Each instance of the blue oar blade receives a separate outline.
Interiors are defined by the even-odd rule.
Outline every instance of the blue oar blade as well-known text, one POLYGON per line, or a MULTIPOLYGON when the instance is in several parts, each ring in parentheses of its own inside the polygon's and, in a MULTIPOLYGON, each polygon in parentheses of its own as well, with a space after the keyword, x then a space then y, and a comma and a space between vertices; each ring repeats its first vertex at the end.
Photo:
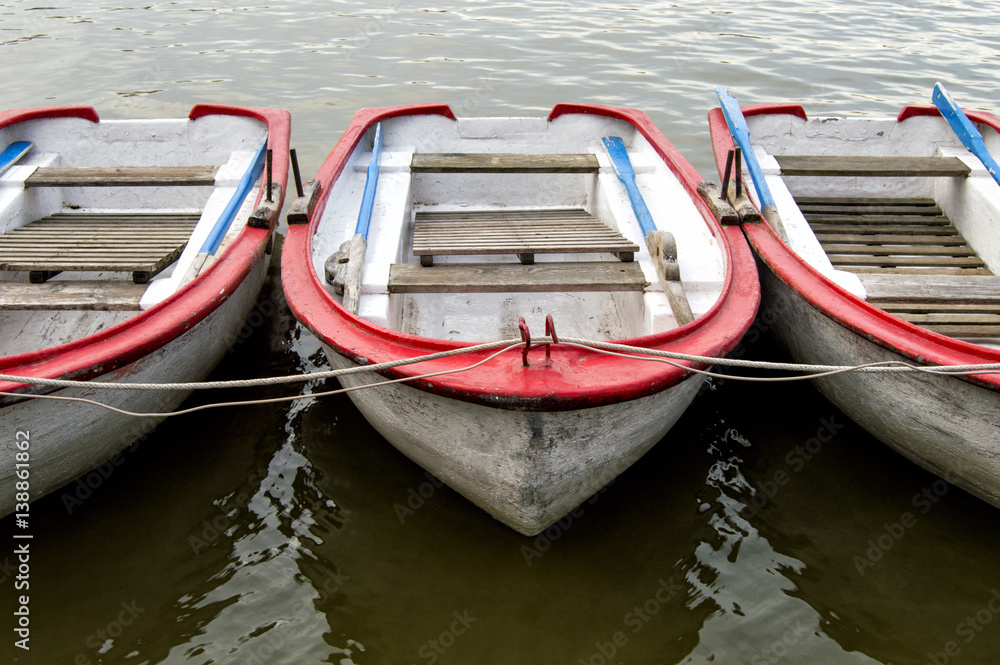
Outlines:
POLYGON ((939 81, 934 87, 932 98, 934 103, 965 147, 973 153, 984 165, 996 181, 1000 184, 1000 167, 987 149, 982 135, 939 81))
POLYGON ((242 205, 244 200, 264 170, 268 139, 266 135, 238 184, 234 193, 206 238, 199 252, 213 255, 218 248, 242 205))
POLYGON ((0 175, 2 175, 7 169, 15 164, 32 148, 33 144, 27 141, 19 141, 11 144, 0 153, 0 175))
POLYGON ((762 209, 769 206, 774 207, 774 202, 762 171, 751 144, 748 125, 737 100, 723 86, 716 86, 716 93, 726 121, 734 140, 741 149, 743 157, 755 186, 762 209))
POLYGON ((616 136, 610 136, 602 139, 604 145, 608 152, 614 166, 616 173, 620 179, 635 175, 633 168, 622 139, 616 136))
POLYGON ((371 160, 367 170, 365 188, 357 222, 355 234, 360 234, 366 241, 370 225, 379 175, 379 161, 382 149, 382 133, 381 122, 376 124, 371 160))
POLYGON ((739 104, 735 97, 726 89, 722 86, 716 86, 715 90, 731 133, 737 141, 741 148, 745 145, 749 145, 749 129, 739 104))
POLYGON ((617 175, 625 187, 644 237, 650 233, 657 230, 651 215, 638 188, 635 177, 635 173, 626 149, 621 138, 616 136, 602 138, 611 159, 617 175))

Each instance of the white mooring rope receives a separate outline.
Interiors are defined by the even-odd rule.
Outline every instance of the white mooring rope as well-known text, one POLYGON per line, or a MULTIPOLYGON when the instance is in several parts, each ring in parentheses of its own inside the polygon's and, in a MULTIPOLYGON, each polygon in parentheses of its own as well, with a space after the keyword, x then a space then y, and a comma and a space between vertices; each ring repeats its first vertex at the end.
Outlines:
MULTIPOLYGON (((467 371, 480 366, 511 350, 524 348, 523 340, 509 339, 410 358, 369 365, 286 376, 239 380, 178 383, 119 383, 42 378, 0 374, 0 381, 56 388, 81 388, 111 390, 195 390, 261 387, 322 380, 354 374, 378 372, 402 366, 473 353, 494 350, 493 354, 469 366, 420 375, 322 392, 272 398, 214 403, 166 413, 140 413, 127 411, 89 399, 54 395, 0 392, 4 396, 89 403, 128 416, 164 418, 218 407, 269 404, 320 397, 467 371)), ((700 356, 598 341, 561 337, 556 342, 550 337, 541 337, 530 340, 531 348, 559 344, 640 361, 665 363, 691 372, 722 379, 761 382, 780 382, 818 378, 844 373, 893 373, 916 372, 944 375, 964 375, 994 373, 1000 370, 1000 363, 946 366, 920 366, 900 361, 891 361, 854 365, 824 365, 768 362, 700 356), (796 373, 790 376, 761 377, 726 374, 691 367, 681 362, 796 373)))

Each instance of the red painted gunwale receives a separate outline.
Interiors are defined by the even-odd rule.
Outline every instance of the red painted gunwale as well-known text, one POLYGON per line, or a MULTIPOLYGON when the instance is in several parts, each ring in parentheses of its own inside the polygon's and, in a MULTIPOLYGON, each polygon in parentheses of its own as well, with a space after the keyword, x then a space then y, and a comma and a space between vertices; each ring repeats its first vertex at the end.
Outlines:
MULTIPOLYGON (((230 115, 254 118, 266 124, 268 129, 268 147, 273 150, 272 180, 282 185, 269 229, 245 227, 206 271, 159 304, 103 331, 71 342, 27 353, 0 358, 0 372, 11 375, 84 380, 95 378, 136 361, 178 338, 221 306, 262 258, 271 232, 277 223, 287 177, 288 161, 287 152, 290 133, 290 114, 283 110, 210 104, 199 104, 192 108, 188 117, 193 120, 209 115, 230 115)), ((99 123, 98 113, 92 108, 79 106, 58 107, 3 111, 0 115, 0 128, 29 120, 63 117, 77 117, 99 123)), ((22 384, 0 382, 0 392, 49 392, 22 384)), ((262 191, 254 204, 259 206, 262 191)))
MULTIPOLYGON (((941 335, 905 321, 874 306, 848 292, 817 271, 785 244, 765 221, 742 225, 748 239, 756 254, 787 287, 821 313, 856 334, 918 364, 943 365, 958 365, 1000 362, 1000 351, 941 335)), ((724 169, 728 152, 734 145, 721 109, 715 107, 708 114, 715 158, 720 174, 724 169)), ((756 104, 742 107, 745 116, 776 114, 792 114, 805 120, 807 116, 801 106, 785 104, 756 104)), ((935 106, 905 106, 896 118, 899 123, 913 117, 941 115, 935 106)), ((996 391, 1000 391, 1000 374, 959 377, 963 380, 996 391)), ((973 121, 1000 132, 1000 119, 988 112, 966 112, 973 121)))
MULTIPOLYGON (((530 367, 523 367, 519 353, 512 353, 471 371, 416 381, 408 384, 439 395, 500 408, 539 411, 559 411, 593 407, 651 395, 676 385, 691 374, 688 370, 655 363, 626 360, 568 347, 552 348, 552 365, 547 367, 541 349, 529 353, 530 367)), ((334 351, 358 364, 370 364, 470 346, 462 343, 409 335, 377 326, 345 310, 327 291, 312 266, 311 240, 327 202, 325 197, 363 135, 376 121, 405 115, 434 114, 456 118, 446 105, 411 105, 360 110, 317 174, 323 193, 307 224, 290 225, 282 250, 282 278, 287 300, 296 318, 334 351)), ((623 119, 637 128, 681 181, 721 246, 727 270, 722 295, 710 311, 683 327, 659 334, 621 341, 626 344, 710 356, 721 356, 733 348, 751 324, 761 297, 753 257, 738 227, 721 227, 695 189, 702 178, 640 110, 613 107, 563 104, 553 108, 549 120, 571 113, 588 113, 623 119)), ((381 373, 388 378, 402 378, 469 365, 489 354, 479 353, 403 367, 381 373)), ((535 334, 542 334, 540 321, 528 323, 537 326, 535 334)))

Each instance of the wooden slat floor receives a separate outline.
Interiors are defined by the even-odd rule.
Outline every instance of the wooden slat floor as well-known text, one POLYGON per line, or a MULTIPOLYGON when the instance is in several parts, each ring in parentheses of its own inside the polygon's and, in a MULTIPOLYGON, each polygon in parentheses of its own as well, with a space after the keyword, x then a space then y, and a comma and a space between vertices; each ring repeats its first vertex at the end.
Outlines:
POLYGON ((467 212, 417 212, 415 220, 413 246, 413 254, 420 257, 426 266, 434 255, 478 255, 517 254, 524 263, 532 263, 534 254, 547 253, 616 253, 623 261, 631 261, 640 247, 582 209, 547 209, 543 210, 498 210, 467 212))
POLYGON ((869 302, 905 320, 942 334, 962 338, 1000 337, 1000 282, 931 198, 887 198, 873 199, 817 197, 798 197, 797 203, 834 266, 858 274, 869 293, 869 302))
POLYGON ((144 283, 176 260, 183 250, 201 214, 84 214, 64 213, 46 217, 0 236, 0 271, 28 271, 32 281, 42 281, 61 271, 130 272, 135 283, 144 283))

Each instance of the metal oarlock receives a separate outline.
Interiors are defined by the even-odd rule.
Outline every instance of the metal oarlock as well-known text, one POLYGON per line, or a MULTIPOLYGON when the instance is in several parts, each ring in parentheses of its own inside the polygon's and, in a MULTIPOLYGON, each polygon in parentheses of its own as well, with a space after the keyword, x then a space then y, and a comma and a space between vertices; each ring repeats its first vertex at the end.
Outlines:
POLYGON ((272 175, 272 149, 268 148, 266 152, 266 202, 272 202, 272 184, 273 180, 272 175))
POLYGON ((743 187, 741 147, 736 147, 729 150, 721 188, 722 196, 725 197, 731 179, 735 179, 735 186, 736 198, 741 197, 743 187))
POLYGON ((721 187, 722 197, 725 198, 730 182, 735 150, 730 148, 727 155, 727 159, 721 187))
POLYGON ((297 196, 301 198, 304 194, 299 167, 297 159, 296 151, 294 148, 289 151, 293 174, 294 181, 296 188, 297 196))
POLYGON ((742 173, 742 155, 740 146, 734 149, 734 160, 735 181, 736 197, 738 200, 742 195, 742 188, 743 184, 742 173))
POLYGON ((518 325, 524 346, 521 353, 522 355, 522 362, 524 367, 529 367, 528 357, 528 353, 531 347, 531 341, 529 328, 524 318, 520 316, 518 325))
MULTIPOLYGON (((551 338, 553 343, 558 343, 559 341, 555 330, 554 321, 552 315, 548 314, 545 319, 545 335, 551 338)), ((551 361, 550 344, 545 345, 546 362, 548 363, 551 361)))

